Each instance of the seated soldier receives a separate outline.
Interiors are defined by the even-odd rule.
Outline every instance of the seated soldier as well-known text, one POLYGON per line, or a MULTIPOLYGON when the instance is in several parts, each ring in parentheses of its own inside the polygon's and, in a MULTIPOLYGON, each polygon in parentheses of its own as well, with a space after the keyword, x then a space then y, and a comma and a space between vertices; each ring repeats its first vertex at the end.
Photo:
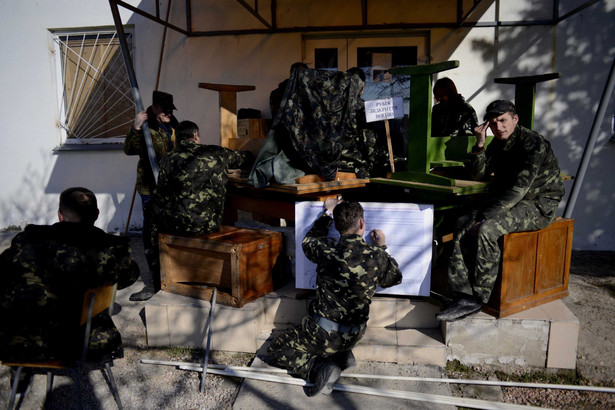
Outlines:
MULTIPOLYGON (((117 283, 120 290, 135 282, 139 276, 139 267, 131 257, 128 238, 108 234, 93 225, 99 214, 95 195, 88 189, 76 187, 67 189, 60 194, 58 217, 60 222, 53 225, 29 225, 13 239, 11 246, 0 255, 0 315, 3 319, 3 324, 0 328, 0 361, 25 361, 73 359, 80 357, 82 340, 78 322, 85 290, 110 283, 117 283)), ((93 360, 123 357, 121 337, 106 310, 93 318, 88 358, 93 360)))
POLYGON ((268 350, 268 361, 273 365, 285 368, 314 385, 305 389, 307 397, 320 393, 329 394, 341 371, 354 365, 355 360, 351 350, 364 335, 372 298, 378 286, 389 287, 401 283, 402 275, 397 263, 386 251, 386 241, 384 233, 376 228, 370 233, 373 245, 364 241, 365 225, 362 206, 356 202, 339 202, 335 199, 326 199, 324 212, 316 221, 304 239, 302 244, 306 257, 317 265, 317 299, 311 303, 308 316, 304 317, 302 323, 288 330, 273 340, 268 350), (327 237, 332 220, 341 236, 337 243, 332 243, 327 237))
POLYGON ((433 88, 434 97, 437 102, 432 111, 431 131, 432 137, 472 135, 474 130, 478 125, 478 121, 476 113, 473 107, 465 101, 464 97, 458 93, 457 89, 453 81, 446 76, 437 80, 433 88))
POLYGON ((248 166, 252 157, 251 152, 233 150, 218 146, 201 144, 198 126, 190 121, 182 121, 177 128, 177 146, 160 160, 158 183, 153 199, 154 223, 155 227, 153 240, 157 243, 157 233, 161 232, 189 236, 200 236, 219 231, 222 219, 226 194, 227 173, 230 169, 248 166))
POLYGON ((564 194, 564 189, 557 159, 548 140, 541 135, 518 124, 519 118, 513 103, 505 100, 497 100, 488 105, 484 123, 475 128, 476 143, 467 166, 475 180, 485 180, 493 174, 492 197, 478 208, 459 218, 456 223, 454 234, 454 246, 448 270, 448 283, 454 294, 453 304, 437 315, 438 320, 454 321, 479 311, 483 305, 488 303, 498 275, 501 252, 498 243, 499 238, 508 233, 543 229, 554 221, 559 203, 564 194), (494 133, 494 139, 485 150, 487 127, 494 133))

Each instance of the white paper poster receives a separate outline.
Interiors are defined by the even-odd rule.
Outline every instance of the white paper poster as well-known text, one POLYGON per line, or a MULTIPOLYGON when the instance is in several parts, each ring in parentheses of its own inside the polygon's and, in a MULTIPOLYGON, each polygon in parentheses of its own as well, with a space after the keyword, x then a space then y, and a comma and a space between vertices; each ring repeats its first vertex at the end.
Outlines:
MULTIPOLYGON (((390 288, 384 289, 379 288, 377 293, 384 294, 429 296, 430 290, 432 250, 433 220, 433 205, 427 205, 407 203, 386 203, 360 202, 363 207, 366 226, 364 238, 368 243, 372 243, 369 233, 374 229, 381 229, 386 236, 387 252, 396 259, 402 272, 403 278, 401 284, 390 288)), ((296 202, 295 206, 296 270, 296 287, 303 289, 314 289, 316 285, 316 265, 308 260, 302 250, 301 242, 317 218, 323 210, 323 202, 296 202)), ((329 235, 333 238, 340 238, 332 223, 329 235)))

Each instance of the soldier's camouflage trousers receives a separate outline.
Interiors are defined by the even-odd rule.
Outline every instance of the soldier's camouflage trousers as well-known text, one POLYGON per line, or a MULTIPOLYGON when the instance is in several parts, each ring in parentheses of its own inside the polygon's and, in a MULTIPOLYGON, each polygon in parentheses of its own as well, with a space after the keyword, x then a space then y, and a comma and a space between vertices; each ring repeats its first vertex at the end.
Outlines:
POLYGON ((328 332, 323 329, 310 317, 304 317, 301 324, 289 329, 273 340, 268 350, 269 364, 284 368, 306 380, 309 380, 310 371, 317 357, 330 357, 335 361, 337 352, 346 357, 346 352, 354 347, 365 333, 365 327, 353 334, 334 332, 328 332))
POLYGON ((501 255, 498 239, 507 233, 538 230, 547 227, 554 220, 555 214, 551 218, 543 216, 532 201, 521 201, 508 212, 504 212, 484 221, 474 235, 469 231, 476 221, 478 209, 457 219, 455 228, 453 249, 448 270, 448 279, 451 290, 457 293, 468 295, 473 295, 483 304, 488 303, 492 291, 498 274, 501 255))

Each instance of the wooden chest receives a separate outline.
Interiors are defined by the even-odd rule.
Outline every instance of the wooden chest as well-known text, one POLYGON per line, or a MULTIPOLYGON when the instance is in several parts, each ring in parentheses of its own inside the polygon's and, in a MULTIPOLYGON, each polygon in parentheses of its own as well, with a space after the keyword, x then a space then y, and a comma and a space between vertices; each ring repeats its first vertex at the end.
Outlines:
POLYGON ((217 302, 228 306, 239 307, 268 293, 273 291, 272 270, 282 246, 282 236, 281 232, 239 228, 223 225, 220 232, 201 237, 184 237, 166 234, 159 235, 162 290, 173 293, 207 300, 211 300, 213 288, 217 288, 217 302))
POLYGON ((538 231, 512 233, 504 236, 500 244, 502 251, 502 261, 499 275, 488 305, 483 308, 483 310, 498 317, 503 317, 567 296, 574 221, 570 219, 558 218, 548 227, 538 231))

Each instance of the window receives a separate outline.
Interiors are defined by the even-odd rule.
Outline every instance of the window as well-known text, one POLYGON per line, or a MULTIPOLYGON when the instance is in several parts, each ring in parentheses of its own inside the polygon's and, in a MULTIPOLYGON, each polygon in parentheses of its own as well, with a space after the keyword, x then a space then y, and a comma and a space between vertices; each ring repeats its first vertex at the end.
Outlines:
MULTIPOLYGON (((53 32, 53 36, 58 88, 59 120, 62 136, 62 144, 88 144, 119 143, 123 141, 127 129, 134 118, 135 109, 130 84, 116 31, 112 30, 53 32)), ((126 38, 131 55, 133 55, 133 34, 126 31, 126 38)))

